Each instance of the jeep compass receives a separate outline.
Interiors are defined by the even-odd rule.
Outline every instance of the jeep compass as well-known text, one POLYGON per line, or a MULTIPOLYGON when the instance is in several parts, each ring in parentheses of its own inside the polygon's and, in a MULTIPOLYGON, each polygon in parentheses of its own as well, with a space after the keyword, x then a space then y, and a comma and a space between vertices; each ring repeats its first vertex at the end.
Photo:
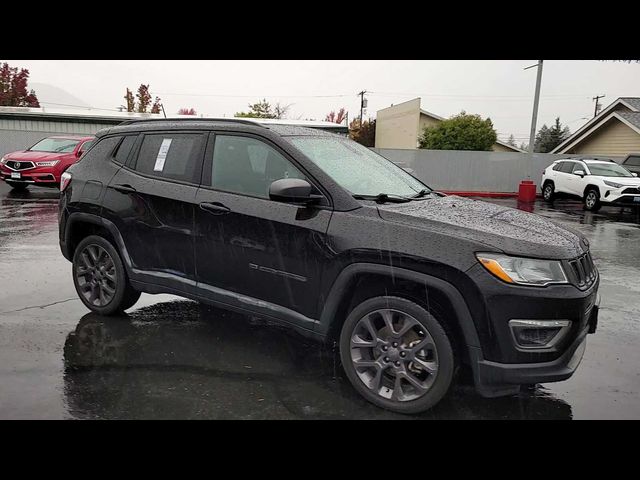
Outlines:
POLYGON ((597 324, 599 276, 584 237, 539 216, 483 202, 438 193, 387 159, 344 137, 314 129, 236 119, 136 120, 97 132, 95 143, 81 160, 62 174, 59 227, 61 251, 72 264, 72 276, 79 298, 90 309, 106 316, 132 307, 142 292, 173 294, 280 322, 309 337, 338 346, 345 374, 362 397, 379 406, 401 413, 417 413, 432 407, 446 395, 461 368, 471 373, 476 390, 486 398, 517 393, 522 385, 565 380, 573 374, 584 353, 587 333, 594 333, 597 324))

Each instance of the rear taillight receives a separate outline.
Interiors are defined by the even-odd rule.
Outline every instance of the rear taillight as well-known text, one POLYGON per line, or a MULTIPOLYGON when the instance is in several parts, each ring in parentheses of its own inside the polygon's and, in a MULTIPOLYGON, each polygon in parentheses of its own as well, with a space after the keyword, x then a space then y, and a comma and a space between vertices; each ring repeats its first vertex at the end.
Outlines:
POLYGON ((61 176, 60 191, 63 192, 68 186, 71 182, 72 176, 72 174, 68 172, 64 172, 61 176))

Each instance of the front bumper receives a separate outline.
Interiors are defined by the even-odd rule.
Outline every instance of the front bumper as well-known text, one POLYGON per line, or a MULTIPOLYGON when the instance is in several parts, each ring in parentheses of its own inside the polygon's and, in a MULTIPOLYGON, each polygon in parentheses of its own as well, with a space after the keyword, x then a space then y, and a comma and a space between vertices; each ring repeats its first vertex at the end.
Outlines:
POLYGON ((601 203, 615 205, 635 205, 640 206, 640 189, 635 187, 621 187, 623 188, 616 189, 610 188, 602 192, 601 199, 601 203))
POLYGON ((10 169, 4 166, 0 166, 0 178, 6 182, 30 184, 36 184, 44 186, 57 186, 60 182, 60 172, 54 167, 37 167, 18 171, 10 169), (12 174, 15 174, 18 173, 20 178, 12 178, 12 174))
POLYGON ((474 382, 479 393, 486 397, 495 397, 517 393, 521 385, 562 381, 572 376, 582 359, 586 348, 587 334, 594 333, 597 327, 599 307, 599 296, 598 296, 587 324, 561 356, 554 360, 540 363, 507 364, 494 362, 483 359, 479 348, 470 349, 471 360, 478 366, 474 370, 474 382))

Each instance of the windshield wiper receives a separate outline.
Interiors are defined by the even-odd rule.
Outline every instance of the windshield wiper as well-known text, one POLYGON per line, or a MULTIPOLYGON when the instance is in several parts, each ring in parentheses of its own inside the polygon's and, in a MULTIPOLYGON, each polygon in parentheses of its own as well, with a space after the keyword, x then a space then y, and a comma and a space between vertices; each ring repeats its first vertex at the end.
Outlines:
POLYGON ((391 194, 381 193, 377 195, 366 195, 356 194, 352 196, 356 199, 367 200, 371 200, 380 203, 384 203, 388 202, 395 203, 406 203, 412 200, 409 198, 395 195, 391 194))
POLYGON ((412 199, 419 198, 426 196, 432 193, 432 191, 431 190, 423 189, 422 190, 415 195, 416 196, 411 197, 412 199))

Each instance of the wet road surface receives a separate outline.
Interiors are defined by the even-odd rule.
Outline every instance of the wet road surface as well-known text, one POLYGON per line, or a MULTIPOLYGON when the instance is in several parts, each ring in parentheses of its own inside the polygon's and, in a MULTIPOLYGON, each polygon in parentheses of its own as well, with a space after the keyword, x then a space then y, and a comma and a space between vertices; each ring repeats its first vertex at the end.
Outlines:
MULTIPOLYGON (((586 354, 576 374, 569 381, 542 385, 513 397, 486 400, 476 395, 470 386, 460 385, 432 411, 416 416, 397 415, 380 409, 360 399, 344 377, 335 352, 308 341, 279 326, 168 295, 145 295, 124 316, 105 318, 88 312, 78 299, 71 280, 71 265, 60 254, 57 238, 57 191, 37 188, 15 195, 0 181, 0 418, 136 419, 140 418, 271 419, 397 418, 402 419, 525 419, 640 418, 640 212, 606 207, 596 214, 583 211, 580 203, 562 199, 550 207, 538 201, 532 211, 579 230, 589 238, 594 258, 600 270, 602 301, 598 334, 589 336, 586 354)), ((489 201, 515 207, 515 199, 489 201)))

